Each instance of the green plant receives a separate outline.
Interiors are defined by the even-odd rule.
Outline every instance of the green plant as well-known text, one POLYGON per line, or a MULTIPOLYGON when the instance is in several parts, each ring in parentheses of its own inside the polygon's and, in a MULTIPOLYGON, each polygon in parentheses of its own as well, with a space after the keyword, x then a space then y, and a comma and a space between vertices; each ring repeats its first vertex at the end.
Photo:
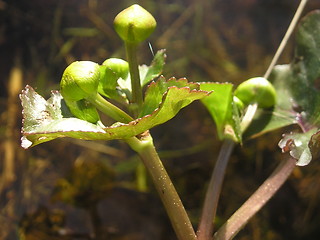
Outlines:
MULTIPOLYGON (((107 59, 102 65, 88 61, 76 62, 67 67, 62 77, 60 92, 53 90, 51 98, 46 101, 28 85, 20 96, 24 110, 22 146, 28 148, 61 137, 69 137, 90 140, 108 140, 117 139, 125 141, 139 156, 149 172, 170 219, 179 240, 231 239, 262 206, 273 196, 290 174, 295 165, 306 165, 313 159, 319 157, 319 94, 313 83, 319 78, 320 41, 320 12, 314 12, 305 18, 298 29, 297 34, 296 60, 289 65, 273 66, 279 56, 278 52, 264 77, 250 79, 241 84, 234 90, 233 84, 208 82, 196 83, 188 82, 185 78, 179 79, 171 78, 167 80, 161 75, 165 59, 165 51, 161 50, 157 52, 150 66, 138 66, 137 51, 138 44, 145 40, 154 30, 156 23, 152 15, 138 5, 133 5, 115 17, 114 27, 125 44, 127 55, 127 62, 121 59, 107 59), (149 129, 170 120, 182 109, 196 100, 200 100, 207 108, 215 121, 219 136, 223 143, 208 189, 198 230, 195 232, 181 201, 156 151, 149 129), (285 134, 279 145, 285 151, 289 151, 292 157, 282 162, 274 172, 236 213, 214 234, 213 223, 226 167, 234 146, 249 137, 257 135, 292 124, 298 124, 304 133, 285 134), (101 122, 98 110, 115 121, 111 126, 106 126, 101 122)), ((302 1, 286 37, 289 36, 306 1, 302 1)))

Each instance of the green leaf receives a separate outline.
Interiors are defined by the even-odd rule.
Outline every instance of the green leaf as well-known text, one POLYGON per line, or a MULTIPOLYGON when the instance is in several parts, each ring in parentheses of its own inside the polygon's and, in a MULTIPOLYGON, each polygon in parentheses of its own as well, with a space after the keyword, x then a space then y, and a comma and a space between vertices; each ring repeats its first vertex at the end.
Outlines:
MULTIPOLYGON (((192 84, 188 83, 184 80, 176 80, 177 87, 171 84, 162 95, 162 101, 150 113, 127 124, 116 123, 111 126, 106 127, 100 122, 93 124, 70 116, 64 109, 62 97, 58 91, 53 91, 51 97, 47 101, 38 94, 28 85, 20 96, 22 102, 24 119, 22 133, 22 147, 27 148, 61 137, 70 137, 79 139, 94 140, 101 140, 124 139, 132 137, 142 133, 157 125, 164 123, 172 118, 183 108, 195 100, 201 99, 210 93, 196 89, 197 84, 192 84)), ((175 80, 172 79, 168 82, 173 83, 175 80)), ((148 111, 151 111, 150 106, 147 106, 148 111)))
POLYGON ((170 79, 166 81, 166 80, 162 75, 156 82, 152 82, 148 87, 145 96, 144 104, 143 104, 141 112, 139 115, 140 117, 145 116, 152 113, 159 105, 162 101, 165 93, 167 92, 169 88, 174 86, 180 88, 188 88, 191 90, 199 90, 199 84, 195 83, 190 83, 184 78, 179 79, 171 78, 170 79))
POLYGON ((295 59, 289 64, 276 66, 272 73, 271 78, 277 91, 277 103, 273 111, 265 112, 260 115, 256 122, 252 122, 252 126, 258 126, 261 128, 247 129, 252 133, 261 133, 292 124, 298 124, 304 133, 295 133, 285 134, 279 145, 285 151, 289 151, 292 156, 297 159, 297 165, 303 166, 307 164, 313 159, 319 157, 319 133, 318 131, 320 123, 320 90, 319 92, 320 83, 320 11, 318 10, 307 15, 301 22, 297 30, 296 37, 295 59))
POLYGON ((20 97, 23 109, 23 123, 22 134, 23 134, 21 147, 27 148, 36 145, 40 143, 49 141, 58 137, 67 136, 82 139, 94 137, 94 133, 104 133, 104 129, 98 125, 100 124, 94 124, 75 118, 71 117, 70 113, 63 104, 63 99, 61 95, 58 91, 52 91, 51 97, 47 101, 33 90, 30 86, 26 86, 25 90, 20 95, 20 97))
POLYGON ((215 122, 217 127, 218 135, 220 139, 229 138, 233 139, 234 141, 241 142, 240 123, 237 107, 233 103, 233 84, 229 83, 217 83, 209 82, 207 83, 200 83, 200 89, 206 91, 214 91, 214 93, 206 97, 201 100, 208 110, 215 122))
POLYGON ((119 78, 118 75, 106 66, 101 65, 100 68, 100 80, 98 88, 98 92, 104 96, 108 98, 114 99, 118 99, 120 96, 119 97, 119 93, 117 90, 117 82, 119 78))
POLYGON ((159 50, 154 57, 150 66, 148 67, 145 65, 140 66, 140 70, 141 86, 144 86, 157 77, 162 73, 166 58, 165 49, 161 49, 163 50, 159 50))

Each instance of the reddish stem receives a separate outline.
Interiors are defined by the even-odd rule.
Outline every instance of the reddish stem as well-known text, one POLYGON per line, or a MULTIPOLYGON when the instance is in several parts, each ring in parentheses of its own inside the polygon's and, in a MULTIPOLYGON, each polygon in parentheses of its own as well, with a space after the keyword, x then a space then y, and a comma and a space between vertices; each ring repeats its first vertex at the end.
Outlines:
POLYGON ((279 189, 288 178, 296 165, 296 160, 292 158, 282 161, 274 171, 256 191, 229 219, 216 233, 213 238, 215 240, 228 240, 233 238, 246 224, 250 220, 270 199, 279 189))

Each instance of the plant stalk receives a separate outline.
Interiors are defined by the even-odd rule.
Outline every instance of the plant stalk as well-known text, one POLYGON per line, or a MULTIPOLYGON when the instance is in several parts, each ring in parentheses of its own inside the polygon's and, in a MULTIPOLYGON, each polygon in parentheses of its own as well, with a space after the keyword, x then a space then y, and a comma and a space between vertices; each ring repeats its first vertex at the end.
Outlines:
POLYGON ((208 190, 206 194, 204 204, 200 221, 197 233, 198 240, 207 240, 211 238, 213 234, 213 223, 216 213, 219 198, 225 173, 229 158, 235 145, 234 141, 230 139, 226 139, 223 143, 213 172, 209 183, 208 190))
POLYGON ((179 240, 196 240, 197 238, 189 218, 178 194, 155 149, 151 135, 147 132, 141 139, 134 137, 126 140, 132 149, 138 153, 142 161, 146 167, 153 181, 157 191, 161 199, 166 210, 175 232, 179 240))
POLYGON ((270 199, 278 190, 288 178, 292 172, 296 165, 296 160, 292 158, 288 158, 287 160, 283 160, 274 171, 255 192, 229 219, 216 233, 213 238, 215 240, 227 240, 231 239, 244 227, 251 217, 255 215, 270 199))
POLYGON ((299 5, 289 26, 278 48, 267 70, 265 74, 264 73, 264 78, 268 79, 275 65, 284 49, 289 39, 292 34, 299 19, 308 1, 309 0, 301 0, 299 5))
MULTIPOLYGON (((205 198, 201 216, 197 232, 198 240, 207 240, 211 238, 214 230, 213 222, 215 218, 219 199, 220 194, 226 169, 231 154, 234 148, 235 144, 233 140, 229 139, 225 139, 220 150, 220 152, 209 183, 207 192, 205 198)), ((258 104, 254 103, 248 106, 245 114, 242 119, 241 124, 241 131, 245 131, 250 124, 256 112, 258 104)))
POLYGON ((134 119, 125 112, 111 103, 105 99, 98 93, 97 94, 94 99, 93 97, 87 100, 89 101, 99 110, 108 116, 112 118, 117 121, 124 123, 128 123, 134 120, 134 119))
POLYGON ((131 103, 133 104, 137 104, 137 108, 134 112, 136 116, 134 117, 137 117, 139 111, 142 105, 143 101, 143 96, 142 92, 140 76, 139 71, 137 56, 137 44, 128 42, 125 42, 125 43, 127 58, 129 64, 129 68, 131 79, 132 96, 131 103))

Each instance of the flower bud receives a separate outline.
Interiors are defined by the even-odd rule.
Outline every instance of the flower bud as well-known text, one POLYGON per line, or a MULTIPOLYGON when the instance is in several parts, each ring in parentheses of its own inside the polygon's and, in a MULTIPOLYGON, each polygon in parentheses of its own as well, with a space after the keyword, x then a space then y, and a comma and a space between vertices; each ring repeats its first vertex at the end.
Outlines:
POLYGON ((117 77, 118 78, 126 79, 128 75, 129 71, 129 65, 127 61, 117 58, 110 58, 106 60, 105 60, 102 65, 105 66, 106 66, 106 68, 111 70, 117 77))
POLYGON ((257 103, 260 108, 268 108, 274 106, 276 102, 276 92, 273 86, 267 79, 260 77, 256 77, 245 81, 238 86, 234 93, 237 98, 238 98, 246 105, 253 103, 257 103))
POLYGON ((156 21, 150 13, 140 6, 135 4, 120 12, 114 19, 114 27, 117 33, 123 41, 136 44, 141 42, 148 38, 154 30, 156 26, 156 21))
POLYGON ((74 62, 67 67, 64 72, 60 83, 61 93, 64 98, 73 101, 77 101, 82 99, 86 99, 97 94, 97 90, 99 82, 100 74, 100 66, 94 62, 88 61, 78 61, 74 62))
POLYGON ((100 75, 100 66, 94 62, 88 61, 77 61, 69 65, 65 70, 62 77, 60 84, 61 93, 68 107, 72 114, 78 118, 92 123, 96 123, 99 119, 99 116, 95 106, 86 99, 96 98, 98 87, 100 75))

